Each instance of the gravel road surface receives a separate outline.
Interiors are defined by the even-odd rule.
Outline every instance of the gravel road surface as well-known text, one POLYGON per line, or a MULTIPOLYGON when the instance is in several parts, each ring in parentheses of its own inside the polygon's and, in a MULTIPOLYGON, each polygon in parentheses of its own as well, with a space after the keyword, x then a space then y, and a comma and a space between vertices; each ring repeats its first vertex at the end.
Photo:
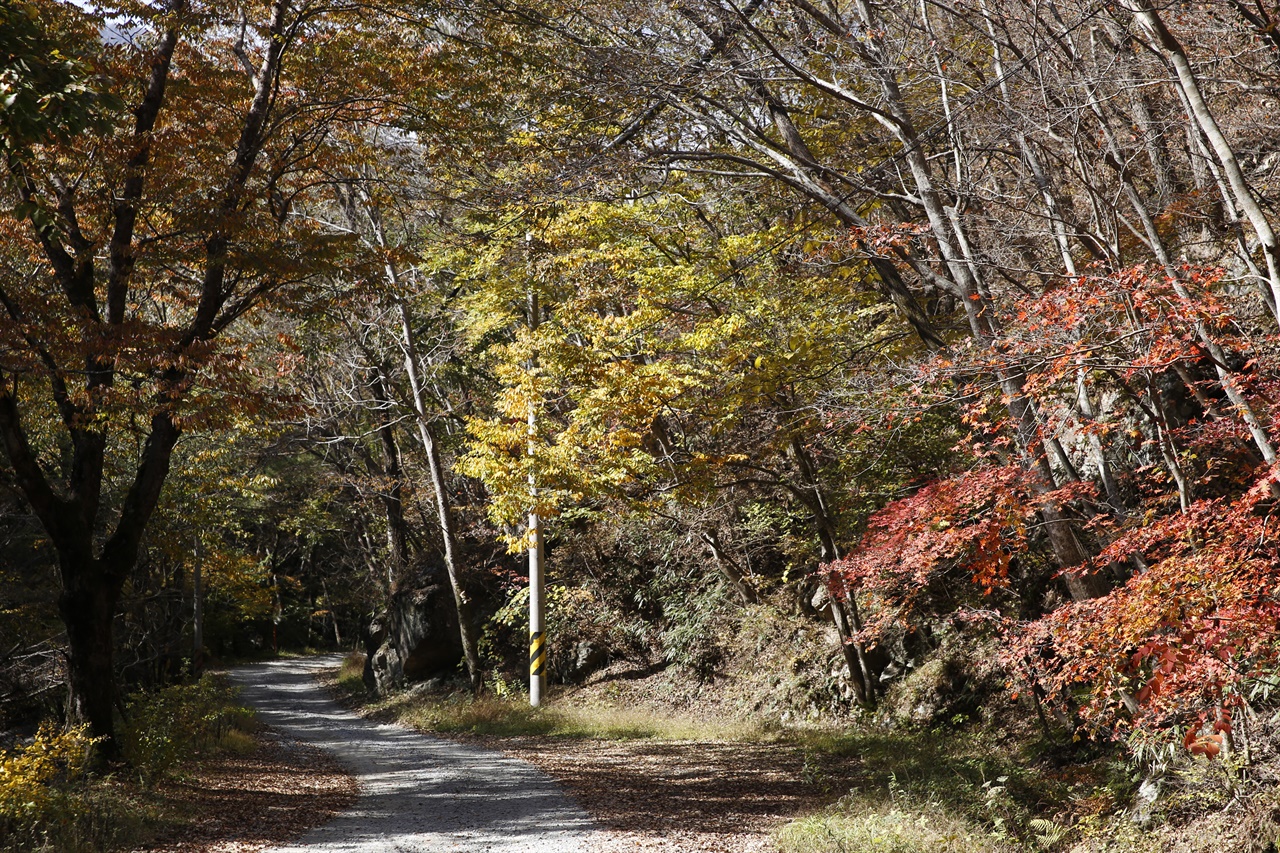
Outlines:
POLYGON ((339 665, 336 657, 279 660, 233 670, 231 680, 242 689, 242 696, 267 725, 333 753, 357 778, 361 795, 353 808, 286 847, 273 848, 270 853, 570 853, 593 849, 591 817, 566 797, 552 780, 528 763, 488 750, 429 737, 398 726, 369 722, 330 699, 314 679, 318 671, 339 665))

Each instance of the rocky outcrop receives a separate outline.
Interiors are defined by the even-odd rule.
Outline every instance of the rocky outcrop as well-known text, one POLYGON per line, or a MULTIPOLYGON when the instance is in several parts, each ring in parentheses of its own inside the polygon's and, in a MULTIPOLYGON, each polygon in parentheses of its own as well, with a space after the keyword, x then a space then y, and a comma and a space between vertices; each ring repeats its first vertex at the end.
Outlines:
POLYGON ((552 674, 563 683, 575 684, 580 683, 593 673, 609 663, 609 651, 603 645, 587 640, 581 640, 574 644, 570 654, 565 656, 558 670, 552 674))
POLYGON ((382 695, 405 684, 454 673, 462 659, 462 647, 450 590, 445 585, 433 585, 424 588, 400 591, 392 596, 385 612, 373 621, 365 635, 366 657, 364 680, 366 686, 371 692, 382 695))

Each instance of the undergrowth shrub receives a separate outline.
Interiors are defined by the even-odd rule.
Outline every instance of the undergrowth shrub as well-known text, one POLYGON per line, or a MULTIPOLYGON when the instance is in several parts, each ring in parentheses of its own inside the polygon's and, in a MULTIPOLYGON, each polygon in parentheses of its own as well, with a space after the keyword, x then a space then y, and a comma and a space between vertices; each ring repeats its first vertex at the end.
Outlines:
MULTIPOLYGON (((84 726, 65 730, 46 722, 30 743, 0 754, 0 853, 85 853, 132 848, 145 841, 160 816, 156 801, 140 794, 139 788, 112 777, 95 777, 88 774, 95 743, 84 726)), ((154 783, 183 763, 218 750, 238 750, 251 741, 247 734, 251 713, 237 704, 235 692, 221 677, 207 675, 200 680, 130 697, 126 720, 117 733, 124 754, 144 784, 154 783)))
POLYGON ((87 770, 96 740, 88 736, 86 726, 63 731, 51 723, 44 723, 30 744, 0 755, 0 850, 43 850, 50 844, 49 829, 75 821, 80 803, 78 783, 87 770))
POLYGON ((30 743, 0 754, 0 852, 5 853, 84 853, 131 848, 142 836, 151 810, 131 800, 126 790, 109 780, 93 780, 87 774, 96 741, 83 726, 65 730, 46 722, 30 743))
MULTIPOLYGON (((586 588, 552 584, 545 589, 546 613, 546 629, 548 636, 548 671, 553 681, 572 681, 585 675, 586 671, 608 659, 640 656, 644 648, 643 627, 614 610, 586 588), (587 662, 581 659, 584 648, 593 650, 599 659, 587 662)), ((522 587, 514 592, 508 602, 493 615, 480 641, 481 652, 491 661, 502 660, 505 651, 515 650, 515 659, 523 663, 527 647, 529 598, 528 587, 522 587)))
POLYGON ((653 586, 657 589, 663 612, 663 624, 660 636, 664 659, 704 680, 709 680, 725 660, 727 639, 731 632, 728 625, 729 616, 733 611, 725 585, 717 577, 702 577, 682 590, 678 579, 660 577, 653 586))
POLYGON ((236 692, 221 676, 207 674, 197 681, 165 687, 156 692, 132 694, 126 708, 126 721, 119 735, 124 755, 144 783, 150 784, 163 777, 184 761, 209 754, 214 748, 225 745, 248 727, 252 714, 237 703, 236 692))

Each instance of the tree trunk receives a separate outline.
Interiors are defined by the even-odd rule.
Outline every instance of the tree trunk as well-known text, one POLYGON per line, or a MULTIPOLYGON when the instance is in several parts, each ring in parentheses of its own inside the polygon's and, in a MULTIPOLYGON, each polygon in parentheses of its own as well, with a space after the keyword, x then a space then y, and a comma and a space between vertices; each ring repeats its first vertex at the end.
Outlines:
POLYGON ((472 602, 466 593, 457 558, 456 527, 446 489, 443 465, 433 436, 426 422, 420 419, 419 427, 431 474, 442 533, 445 563, 450 582, 459 622, 460 636, 472 688, 477 690, 481 683, 481 667, 472 602))
MULTIPOLYGON (((833 624, 841 641, 841 648, 858 703, 871 711, 876 705, 876 694, 875 685, 862 644, 855 638, 861 625, 852 622, 850 614, 845 611, 845 602, 840 596, 832 595, 828 606, 833 624)), ((853 601, 852 592, 841 582, 841 591, 853 606, 853 613, 856 614, 856 605, 853 601)))
MULTIPOLYGON (((919 203, 925 213, 942 263, 950 273, 951 289, 963 305, 974 340, 991 347, 998 331, 989 299, 973 272, 977 269, 969 242, 958 221, 952 220, 934 182, 929 163, 897 80, 895 66, 885 55, 880 35, 884 30, 874 5, 868 0, 859 0, 854 4, 859 18, 859 32, 848 32, 866 67, 876 78, 887 113, 874 116, 896 136, 903 147, 902 154, 916 188, 919 203)), ((1024 392, 1022 377, 1015 372, 997 370, 997 377, 1005 394, 1027 468, 1044 482, 1036 488, 1043 495, 1057 485, 1045 454, 1045 444, 1040 435, 1035 406, 1024 392)), ((1047 501, 1041 512, 1052 549, 1066 579, 1068 589, 1074 599, 1094 597, 1108 591, 1099 577, 1082 575, 1075 570, 1085 561, 1085 554, 1060 505, 1047 501)))
POLYGON ((404 482, 400 450, 395 435, 393 405, 382 368, 374 369, 370 384, 370 389, 384 415, 377 427, 377 431, 382 451, 384 482, 378 492, 383 506, 387 528, 388 560, 387 578, 389 591, 393 594, 399 590, 409 564, 407 527, 403 503, 404 482))
MULTIPOLYGON (((420 440, 428 462, 442 538, 445 565, 451 587, 458 618, 460 638, 472 688, 479 690, 482 676, 473 606, 466 592, 457 557, 456 525, 446 485, 444 468, 430 423, 426 395, 419 369, 417 343, 408 306, 402 299, 396 298, 405 368, 410 384, 411 400, 420 440)), ((389 247, 380 209, 366 187, 359 188, 365 203, 365 213, 372 228, 376 245, 384 250, 389 247)), ((389 259, 385 263, 385 273, 397 294, 405 292, 400 271, 395 262, 389 259)), ((351 217, 354 226, 356 218, 352 212, 351 217)))
POLYGON ((737 562, 730 557, 723 549, 715 530, 702 531, 700 536, 709 547, 720 571, 744 604, 757 604, 759 599, 755 589, 747 582, 745 574, 737 562))
MULTIPOLYGON (((856 635, 863 629, 854 593, 841 577, 830 604, 831 618, 841 640, 842 648, 860 705, 872 710, 876 704, 875 678, 864 645, 856 635)), ((790 443, 791 451, 804 482, 804 487, 795 493, 813 514, 821 545, 823 563, 830 563, 840 559, 842 555, 836 540, 836 528, 818 479, 816 467, 811 457, 797 436, 793 434, 790 443)))
POLYGON ((197 678, 204 674, 204 597, 202 572, 203 568, 203 545, 197 537, 195 548, 195 560, 193 570, 193 673, 197 678))
MULTIPOLYGON (((1149 247, 1171 281, 1176 293, 1182 298, 1190 301, 1192 297, 1183 282, 1183 274, 1173 262, 1150 212, 1128 173, 1121 165, 1126 158, 1095 95, 1091 92, 1090 105, 1098 122, 1111 159, 1111 163, 1127 199, 1141 222, 1149 247)), ((1194 323, 1197 336, 1210 355, 1222 389, 1248 428, 1256 446, 1268 464, 1275 464, 1277 453, 1271 439, 1256 412, 1241 392, 1230 370, 1226 352, 1202 321, 1194 323)), ((1179 479, 1180 493, 1184 499, 1186 495, 1179 479)), ((1159 407, 1159 401, 1153 398, 1153 404, 1159 407)))
POLYGON ((71 723, 88 725, 92 734, 103 739, 99 748, 104 758, 113 759, 119 757, 119 747, 116 741, 113 715, 116 696, 113 653, 113 623, 120 586, 104 569, 100 562, 91 558, 79 563, 72 557, 63 556, 60 560, 63 577, 72 579, 59 597, 59 611, 67 630, 68 641, 67 664, 69 694, 68 718, 71 723))
MULTIPOLYGON (((58 557, 61 585, 59 611, 68 631, 69 720, 89 724, 92 734, 102 739, 98 754, 113 758, 120 753, 114 735, 113 617, 121 589, 136 563, 144 532, 156 507, 180 433, 178 407, 187 398, 189 374, 207 363, 206 345, 271 288, 266 284, 227 311, 228 302, 249 290, 239 278, 227 281, 233 243, 228 223, 239 218, 248 185, 268 133, 285 49, 289 0, 274 0, 261 64, 253 82, 253 100, 243 118, 226 178, 209 209, 208 229, 187 236, 204 250, 197 305, 189 320, 160 322, 163 332, 142 346, 157 346, 155 363, 164 364, 144 407, 134 410, 133 428, 146 436, 137 458, 137 468, 122 497, 107 514, 101 508, 106 471, 123 472, 129 462, 121 456, 107 463, 107 451, 116 445, 104 425, 115 416, 109 390, 116 382, 115 343, 139 331, 129 326, 138 226, 144 209, 153 133, 165 101, 173 54, 189 24, 187 2, 160 3, 163 26, 144 62, 145 89, 134 109, 132 138, 119 137, 131 153, 123 163, 109 211, 99 218, 111 238, 95 248, 80 236, 65 246, 63 237, 75 230, 76 205, 68 192, 59 202, 62 228, 35 228, 35 235, 55 287, 41 287, 42 298, 61 290, 66 305, 42 301, 38 311, 63 311, 86 347, 62 365, 41 342, 28 340, 47 370, 33 385, 47 381, 63 429, 57 444, 70 451, 57 485, 28 436, 18 402, 18 375, 0 373, 0 439, 15 484, 42 525, 58 557), (94 267, 97 258, 105 258, 105 270, 94 267)), ((40 187, 10 159, 7 164, 21 200, 37 203, 40 187)), ((23 324, 18 307, 6 300, 10 320, 23 324)), ((129 447, 132 432, 113 436, 129 447)))
POLYGON ((438 517, 441 528, 445 563, 458 616, 460 636, 472 688, 479 690, 482 676, 472 603, 466 593, 457 556, 456 524, 449 499, 442 460, 427 418, 426 401, 418 370, 416 342, 408 309, 403 301, 398 301, 405 352, 405 365, 409 378, 420 439, 427 459, 435 495, 438 517))

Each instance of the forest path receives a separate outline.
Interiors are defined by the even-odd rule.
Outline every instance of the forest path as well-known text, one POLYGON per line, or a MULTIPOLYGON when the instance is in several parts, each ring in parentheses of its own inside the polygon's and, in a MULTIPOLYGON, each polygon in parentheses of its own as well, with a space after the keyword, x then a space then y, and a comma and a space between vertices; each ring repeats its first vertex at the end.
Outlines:
POLYGON ((229 674, 247 704, 256 709, 262 722, 331 753, 356 776, 361 792, 354 807, 287 846, 274 848, 266 853, 474 853, 574 853, 591 849, 592 819, 560 790, 552 779, 529 764, 485 748, 441 740, 397 726, 368 721, 330 699, 316 680, 317 673, 338 667, 339 656, 279 660, 238 668, 229 674))

